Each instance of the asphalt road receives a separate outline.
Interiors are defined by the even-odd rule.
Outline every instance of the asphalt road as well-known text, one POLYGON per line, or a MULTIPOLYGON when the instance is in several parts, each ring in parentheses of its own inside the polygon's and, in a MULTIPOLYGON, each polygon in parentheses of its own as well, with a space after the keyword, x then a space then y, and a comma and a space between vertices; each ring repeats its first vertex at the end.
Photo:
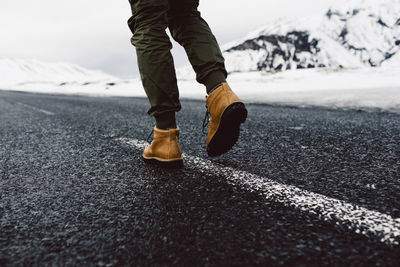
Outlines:
POLYGON ((153 127, 153 120, 145 114, 148 107, 147 100, 138 98, 99 98, 41 95, 0 91, 0 265, 93 265, 104 266, 127 265, 212 265, 361 265, 400 266, 400 115, 382 112, 372 112, 248 104, 249 118, 243 126, 239 143, 229 153, 214 159, 207 158, 205 147, 206 136, 200 132, 205 109, 203 101, 182 100, 183 108, 178 117, 181 134, 180 144, 185 156, 185 167, 180 170, 164 170, 141 161, 141 146, 153 127), (372 216, 379 217, 377 223, 372 221, 372 216), (380 225, 388 239, 380 232, 380 225))

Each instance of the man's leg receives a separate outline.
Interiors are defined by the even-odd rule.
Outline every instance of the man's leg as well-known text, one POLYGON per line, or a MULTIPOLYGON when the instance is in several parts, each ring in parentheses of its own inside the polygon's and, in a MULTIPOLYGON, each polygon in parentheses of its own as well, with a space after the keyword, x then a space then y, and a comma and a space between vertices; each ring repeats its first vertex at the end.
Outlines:
POLYGON ((204 84, 209 92, 217 85, 225 82, 227 74, 224 63, 224 59, 221 52, 215 37, 211 31, 208 25, 202 18, 198 10, 199 0, 170 0, 170 9, 168 13, 169 19, 169 27, 172 36, 178 43, 184 47, 190 62, 196 73, 198 82, 204 84))
POLYGON ((168 19, 167 14, 169 6, 168 0, 130 0, 132 15, 128 22, 130 28, 133 34, 131 41, 136 48, 138 64, 143 86, 149 99, 151 106, 148 113, 156 118, 156 126, 161 129, 176 128, 175 113, 181 109, 173 60, 172 56, 170 52, 172 46, 168 36, 165 31, 168 25, 168 19))
POLYGON ((215 38, 206 22, 202 19, 197 9, 199 4, 199 0, 170 0, 169 21, 169 28, 174 39, 184 47, 191 63, 197 75, 197 81, 205 85, 208 93, 206 104, 208 112, 211 116, 209 123, 208 135, 206 144, 207 150, 209 156, 217 156, 229 151, 238 139, 240 131, 240 126, 245 120, 247 116, 247 111, 244 105, 231 89, 225 80, 227 75, 222 54, 215 38))
POLYGON ((151 145, 147 146, 144 151, 142 157, 147 162, 154 162, 166 167, 181 167, 183 162, 180 148, 178 143, 179 129, 176 125, 175 118, 175 113, 181 109, 173 60, 170 51, 172 47, 168 36, 165 31, 168 24, 167 12, 169 7, 168 0, 130 0, 133 15, 128 22, 130 28, 133 34, 131 40, 136 49, 139 68, 143 85, 152 107, 147 113, 154 116, 156 120, 156 126, 153 131, 154 137, 151 145))

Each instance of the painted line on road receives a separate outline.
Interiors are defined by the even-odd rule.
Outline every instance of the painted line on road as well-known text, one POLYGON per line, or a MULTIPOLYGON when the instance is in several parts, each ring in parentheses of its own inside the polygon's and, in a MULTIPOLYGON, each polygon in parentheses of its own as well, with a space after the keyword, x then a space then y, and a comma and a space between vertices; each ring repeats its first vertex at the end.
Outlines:
MULTIPOLYGON (((207 175, 220 176, 224 177, 230 185, 240 186, 248 191, 259 193, 269 200, 284 204, 284 205, 318 217, 322 220, 331 222, 345 226, 356 233, 369 237, 374 237, 389 245, 399 245, 400 239, 400 218, 395 219, 389 215, 352 204, 320 194, 301 189, 295 186, 291 185, 282 184, 267 178, 243 171, 217 164, 209 160, 201 158, 183 154, 184 164, 185 167, 207 175)), ((127 138, 117 138, 118 141, 133 148, 143 150, 149 143, 140 140, 127 138)))
POLYGON ((26 104, 24 103, 18 102, 16 103, 23 106, 34 110, 45 114, 48 115, 52 116, 56 114, 55 113, 42 109, 26 104))

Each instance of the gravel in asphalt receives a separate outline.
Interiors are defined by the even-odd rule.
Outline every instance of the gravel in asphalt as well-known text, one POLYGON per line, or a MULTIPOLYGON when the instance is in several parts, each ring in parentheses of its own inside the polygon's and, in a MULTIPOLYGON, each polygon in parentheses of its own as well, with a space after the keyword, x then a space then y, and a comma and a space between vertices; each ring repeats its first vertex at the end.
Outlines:
MULTIPOLYGON (((138 98, 99 98, 41 95, 0 91, 0 265, 97 265, 101 266, 132 265, 388 265, 396 266, 400 263, 400 246, 384 244, 375 238, 361 235, 340 224, 323 221, 316 215, 300 212, 292 207, 267 199, 257 192, 250 192, 239 185, 228 183, 225 177, 186 168, 171 171, 157 168, 140 161, 142 151, 122 144, 118 138, 134 138, 145 141, 154 123, 146 114, 148 106, 147 100, 138 98)), ((315 108, 301 108, 253 104, 248 104, 249 116, 243 127, 239 142, 231 152, 212 160, 215 164, 244 171, 282 183, 320 194, 398 218, 400 217, 400 115, 391 113, 315 108)), ((207 159, 201 125, 205 110, 204 102, 185 99, 178 120, 181 131, 180 147, 188 155, 207 159)))

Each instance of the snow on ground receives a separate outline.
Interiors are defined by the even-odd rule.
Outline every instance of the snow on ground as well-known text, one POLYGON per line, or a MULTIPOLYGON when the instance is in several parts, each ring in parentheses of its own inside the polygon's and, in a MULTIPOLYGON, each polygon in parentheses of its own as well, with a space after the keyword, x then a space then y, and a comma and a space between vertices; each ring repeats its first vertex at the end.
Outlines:
MULTIPOLYGON (((292 105, 297 106, 320 106, 337 108, 374 109, 396 112, 400 112, 400 68, 380 68, 342 69, 313 69, 293 70, 275 73, 259 72, 232 73, 227 80, 233 89, 244 102, 292 105)), ((146 97, 139 79, 126 80, 112 79, 105 82, 73 82, 69 83, 47 82, 28 82, 11 85, 5 85, 0 82, 0 88, 4 90, 12 90, 40 93, 81 95, 101 97, 110 96, 135 97, 146 97)), ((205 99, 205 91, 203 86, 198 84, 195 80, 178 80, 181 98, 205 99)))

